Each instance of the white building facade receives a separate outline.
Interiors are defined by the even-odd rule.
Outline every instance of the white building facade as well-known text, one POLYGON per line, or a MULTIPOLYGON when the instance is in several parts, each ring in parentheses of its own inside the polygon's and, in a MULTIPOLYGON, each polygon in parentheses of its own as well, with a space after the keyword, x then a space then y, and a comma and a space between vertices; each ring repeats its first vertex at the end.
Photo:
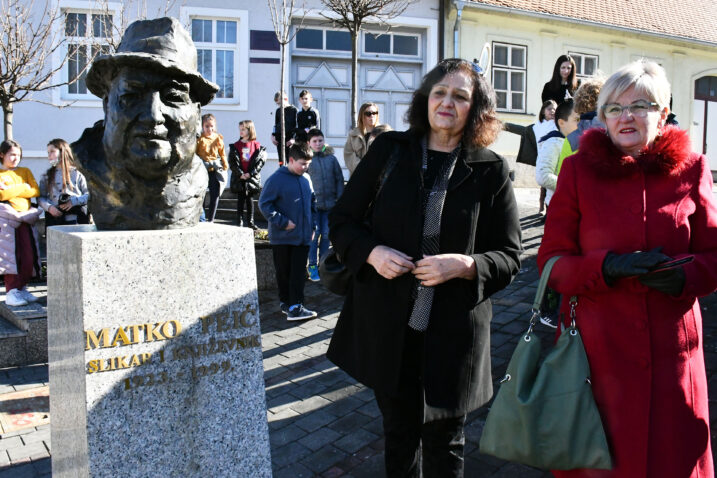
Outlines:
MULTIPOLYGON (((118 30, 140 17, 150 18, 167 15, 178 18, 191 34, 197 50, 199 72, 222 88, 213 101, 201 111, 214 114, 226 145, 238 139, 238 122, 249 118, 255 122, 259 142, 268 147, 270 160, 264 178, 276 168, 277 150, 270 142, 276 107, 272 98, 280 86, 280 53, 267 2, 243 0, 184 0, 166 9, 164 0, 136 0, 96 3, 90 0, 49 0, 64 12, 63 22, 56 25, 57 33, 66 37, 65 47, 55 53, 54 65, 60 64, 64 54, 71 57, 57 76, 66 79, 82 67, 97 49, 108 52, 117 41, 105 20, 110 20, 118 30)), ((390 28, 368 20, 359 42, 359 69, 358 102, 373 101, 379 105, 382 123, 389 123, 396 129, 404 129, 403 115, 421 78, 438 60, 438 8, 433 1, 419 0, 400 16, 390 21, 390 28)), ((321 115, 321 127, 328 143, 336 147, 340 162, 346 135, 350 127, 351 48, 349 33, 335 27, 320 15, 321 3, 313 0, 295 14, 293 29, 302 28, 288 46, 285 85, 290 101, 299 108, 299 91, 308 88, 321 115)), ((103 118, 102 101, 90 93, 82 81, 33 96, 38 102, 22 102, 15 106, 13 136, 23 146, 25 166, 30 167, 38 178, 47 168, 45 148, 49 140, 59 137, 71 142, 78 139, 84 128, 103 118)), ((39 15, 41 1, 34 6, 39 15)))

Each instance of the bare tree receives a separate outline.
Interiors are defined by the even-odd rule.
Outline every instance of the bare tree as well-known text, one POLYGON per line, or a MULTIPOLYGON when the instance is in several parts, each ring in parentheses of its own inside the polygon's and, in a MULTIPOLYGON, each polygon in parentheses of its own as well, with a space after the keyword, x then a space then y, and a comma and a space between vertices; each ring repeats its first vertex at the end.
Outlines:
MULTIPOLYGON (((295 30, 291 31, 292 21, 296 7, 296 0, 283 0, 279 3, 275 0, 267 0, 272 22, 277 40, 280 46, 280 95, 283 95, 285 88, 284 83, 286 47, 293 39, 303 23, 304 16, 302 15, 295 30)), ((285 120, 285 116, 283 98, 281 98, 279 110, 280 112, 280 128, 278 140, 285 144, 278 144, 280 162, 286 163, 285 152, 286 141, 285 120)))
MULTIPOLYGON (((147 0, 124 0, 117 14, 117 18, 114 18, 114 10, 110 9, 109 0, 97 0, 98 9, 105 14, 101 17, 105 30, 111 33, 105 40, 111 52, 116 51, 118 46, 125 31, 129 24, 133 21, 166 16, 173 10, 177 4, 177 0, 164 0, 163 3, 154 10, 152 16, 148 16, 148 7, 147 0)), ((185 26, 189 29, 189 25, 185 26)))
POLYGON ((91 62, 90 58, 78 71, 64 79, 60 79, 56 75, 68 61, 68 55, 60 55, 61 60, 53 65, 52 58, 54 53, 64 47, 65 41, 64 30, 59 24, 63 24, 64 16, 58 6, 52 6, 50 0, 45 0, 44 7, 36 11, 40 14, 33 18, 34 0, 0 0, 0 105, 3 109, 4 137, 12 140, 13 111, 15 103, 28 100, 30 94, 74 83, 82 76, 91 62))
POLYGON ((358 53, 358 43, 361 30, 367 20, 381 24, 388 28, 387 21, 400 15, 412 4, 417 0, 321 0, 321 4, 334 15, 327 13, 319 13, 325 18, 334 24, 346 29, 350 33, 352 41, 352 69, 351 92, 351 109, 352 127, 356 126, 358 103, 358 53))

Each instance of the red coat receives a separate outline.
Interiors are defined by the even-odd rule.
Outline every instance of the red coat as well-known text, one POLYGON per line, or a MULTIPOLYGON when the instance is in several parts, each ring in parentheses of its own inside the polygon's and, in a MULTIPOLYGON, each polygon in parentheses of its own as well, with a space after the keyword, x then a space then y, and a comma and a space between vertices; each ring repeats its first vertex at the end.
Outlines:
MULTIPOLYGON (((593 390, 603 421, 615 464, 613 471, 579 470, 553 473, 558 477, 643 478, 714 478, 709 429, 707 387, 703 351, 702 321, 697 298, 717 290, 717 208, 712 197, 712 178, 706 157, 691 152, 687 133, 671 126, 638 158, 623 156, 602 129, 593 129, 582 135, 578 153, 564 161, 550 208, 538 257, 540 269, 551 256, 564 256, 554 267, 550 283, 560 294, 578 296, 577 319, 591 367, 593 390), (693 253, 695 260, 684 266, 686 281, 682 296, 675 298, 644 286, 635 279, 623 279, 608 288, 602 274, 602 263, 607 252, 626 253, 639 250, 646 251, 661 245, 665 254, 677 258, 693 253)), ((567 300, 562 311, 567 316, 567 300)))

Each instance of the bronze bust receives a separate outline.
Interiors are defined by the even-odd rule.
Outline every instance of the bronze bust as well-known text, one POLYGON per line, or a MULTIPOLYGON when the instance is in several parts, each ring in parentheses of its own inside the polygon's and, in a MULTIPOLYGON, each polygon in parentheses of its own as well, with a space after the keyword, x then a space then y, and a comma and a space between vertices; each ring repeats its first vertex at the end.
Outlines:
POLYGON ((190 36, 176 19, 166 18, 135 21, 127 29, 115 54, 98 56, 85 78, 88 89, 103 100, 105 119, 86 129, 79 140, 72 144, 79 168, 86 177, 90 191, 90 209, 99 230, 163 229, 189 227, 198 223, 208 179, 205 167, 195 153, 201 106, 209 103, 220 88, 202 77, 197 69, 197 53, 190 36))

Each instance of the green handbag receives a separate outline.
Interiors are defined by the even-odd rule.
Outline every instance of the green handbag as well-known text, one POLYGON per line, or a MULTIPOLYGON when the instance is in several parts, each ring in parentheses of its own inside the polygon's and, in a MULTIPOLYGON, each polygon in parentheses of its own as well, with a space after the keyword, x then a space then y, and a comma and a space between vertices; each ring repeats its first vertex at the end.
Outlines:
POLYGON ((570 299, 572 324, 564 329, 555 345, 541 364, 539 360, 541 349, 540 339, 533 331, 540 313, 540 307, 550 272, 559 256, 550 259, 546 264, 538 285, 529 328, 515 349, 497 395, 488 414, 480 442, 481 453, 543 469, 556 470, 587 469, 611 469, 611 458, 600 416, 592 394, 589 365, 581 338, 575 323, 576 296, 570 299))

